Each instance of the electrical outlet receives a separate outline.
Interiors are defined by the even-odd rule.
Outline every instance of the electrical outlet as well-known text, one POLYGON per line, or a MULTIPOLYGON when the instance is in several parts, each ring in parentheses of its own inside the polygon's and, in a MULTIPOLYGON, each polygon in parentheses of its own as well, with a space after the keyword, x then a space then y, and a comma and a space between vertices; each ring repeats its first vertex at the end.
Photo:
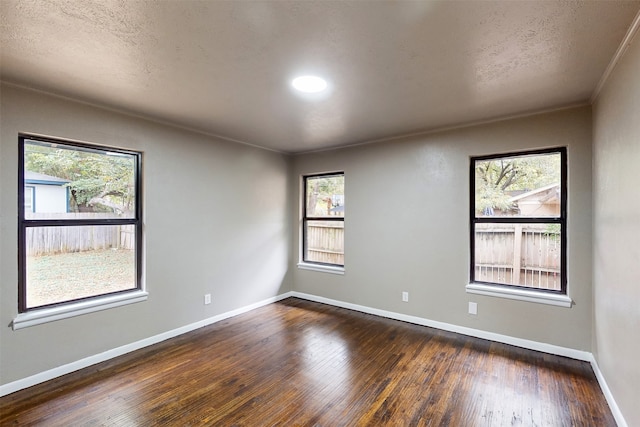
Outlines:
POLYGON ((402 301, 404 302, 408 302, 409 300, 409 293, 405 291, 403 291, 402 294, 402 301))
POLYGON ((475 302, 469 302, 468 305, 468 310, 469 314, 476 315, 477 315, 477 303, 475 302))
POLYGON ((211 304, 211 294, 205 294, 204 297, 204 304, 206 305, 211 304))

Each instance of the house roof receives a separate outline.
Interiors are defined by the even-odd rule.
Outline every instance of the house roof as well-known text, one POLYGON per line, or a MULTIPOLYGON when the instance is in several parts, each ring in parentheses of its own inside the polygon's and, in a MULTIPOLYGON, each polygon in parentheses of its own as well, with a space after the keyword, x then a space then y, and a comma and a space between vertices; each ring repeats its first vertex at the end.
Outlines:
POLYGON ((55 185, 61 186, 70 182, 71 181, 60 178, 44 174, 34 172, 30 171, 24 171, 24 177, 25 183, 30 184, 55 185))
POLYGON ((528 198, 537 194, 543 193, 553 189, 557 187, 557 191, 553 193, 559 195, 559 191, 560 183, 555 183, 540 188, 519 194, 509 199, 510 202, 516 202, 528 198))

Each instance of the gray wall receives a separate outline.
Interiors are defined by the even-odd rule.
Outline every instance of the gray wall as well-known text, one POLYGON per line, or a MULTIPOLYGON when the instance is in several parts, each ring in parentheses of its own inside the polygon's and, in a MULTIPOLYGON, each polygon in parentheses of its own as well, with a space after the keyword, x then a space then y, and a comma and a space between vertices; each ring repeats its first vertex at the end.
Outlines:
POLYGON ((4 384, 19 379, 235 309, 291 290, 288 268, 290 259, 289 158, 279 154, 218 140, 202 135, 34 92, 3 85, 1 89, 0 121, 0 235, 0 383, 4 384), (9 326, 17 311, 17 164, 18 132, 28 132, 127 148, 143 151, 144 193, 144 223, 146 251, 146 286, 151 296, 144 302, 14 331, 9 326), (205 306, 202 299, 205 293, 212 293, 212 304, 205 306))
POLYGON ((345 276, 296 269, 299 251, 299 204, 294 205, 294 259, 291 266, 295 290, 337 300, 535 341, 586 351, 591 349, 592 297, 591 264, 591 108, 583 107, 548 114, 363 146, 295 156, 293 161, 292 200, 299 199, 299 176, 305 174, 341 170, 345 172, 345 276), (567 308, 468 294, 464 291, 469 277, 469 156, 567 145, 569 162, 568 289, 575 306, 567 308), (468 301, 477 301, 478 316, 467 315, 468 301), (401 291, 409 291, 409 303, 401 302, 401 291))
POLYGON ((640 426, 640 284, 640 157, 640 36, 636 34, 635 39, 613 72, 594 106, 593 124, 594 130, 594 253, 593 257, 594 295, 594 352, 600 368, 629 426, 640 426))
POLYGON ((592 222, 591 107, 586 107, 358 147, 288 157, 34 92, 2 85, 0 103, 0 385, 204 319, 293 289, 319 296, 478 329, 596 353, 602 371, 630 425, 640 424, 637 402, 640 374, 635 360, 640 344, 634 335, 640 325, 640 251, 633 237, 640 235, 640 198, 634 197, 640 177, 640 125, 636 117, 640 107, 640 45, 636 44, 620 63, 594 108, 594 216, 592 222), (7 327, 17 313, 17 132, 30 132, 144 151, 146 282, 151 297, 145 302, 14 331, 7 327), (555 146, 569 147, 569 293, 576 304, 570 309, 468 294, 464 290, 468 277, 468 172, 469 156, 555 146), (346 274, 342 276, 296 269, 299 247, 299 177, 303 174, 339 170, 346 172, 346 274), (467 301, 478 301, 478 316, 467 315, 467 301), (214 303, 204 307, 202 295, 211 292, 214 303), (401 291, 410 292, 410 303, 401 303, 401 291))

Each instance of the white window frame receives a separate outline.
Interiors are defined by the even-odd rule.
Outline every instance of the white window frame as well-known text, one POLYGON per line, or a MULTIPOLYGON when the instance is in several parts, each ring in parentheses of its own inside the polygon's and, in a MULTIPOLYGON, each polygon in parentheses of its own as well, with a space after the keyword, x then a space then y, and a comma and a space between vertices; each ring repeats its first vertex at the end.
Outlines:
POLYGON ((565 307, 571 307, 573 302, 568 295, 567 249, 567 223, 568 187, 567 150, 565 146, 554 148, 471 157, 470 162, 470 280, 466 287, 466 293, 497 297, 565 307), (561 290, 550 290, 498 283, 479 281, 475 279, 475 225, 481 223, 495 223, 511 224, 550 223, 560 224, 561 254, 561 290), (550 154, 559 153, 561 157, 561 199, 560 214, 558 218, 537 217, 505 217, 489 218, 477 216, 475 206, 475 183, 476 161, 482 161, 507 158, 550 154))
POLYGON ((318 220, 340 221, 345 222, 345 215, 328 218, 326 217, 313 217, 307 215, 307 180, 315 178, 338 176, 346 177, 344 171, 339 171, 335 172, 331 172, 305 175, 301 176, 301 205, 300 248, 299 261, 297 265, 299 269, 341 275, 345 275, 345 265, 318 262, 305 259, 306 249, 306 236, 307 222, 318 220))
POLYGON ((144 288, 143 265, 142 206, 142 153, 134 151, 85 143, 43 137, 24 134, 19 134, 19 160, 18 168, 19 180, 18 194, 19 219, 18 266, 19 270, 18 299, 18 314, 12 323, 13 330, 40 324, 146 300, 149 295, 144 288), (116 225, 119 224, 133 224, 135 228, 135 257, 136 279, 135 288, 122 291, 100 294, 80 299, 65 301, 34 307, 27 307, 26 294, 27 290, 26 275, 26 230, 30 227, 99 225, 116 225), (56 144, 103 153, 120 153, 133 156, 135 164, 135 199, 136 205, 133 218, 95 219, 39 219, 27 218, 24 193, 26 188, 24 176, 24 145, 30 142, 40 142, 46 144, 56 144))

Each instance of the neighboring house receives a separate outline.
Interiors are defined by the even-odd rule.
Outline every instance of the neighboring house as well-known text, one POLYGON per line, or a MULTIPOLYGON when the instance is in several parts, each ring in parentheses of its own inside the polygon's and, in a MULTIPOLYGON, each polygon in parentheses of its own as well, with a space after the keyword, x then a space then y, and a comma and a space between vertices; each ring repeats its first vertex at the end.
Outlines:
POLYGON ((24 194, 25 212, 38 213, 64 213, 68 212, 69 188, 67 185, 70 181, 64 179, 30 171, 24 171, 25 190, 24 194))
POLYGON ((328 203, 330 207, 329 212, 335 215, 340 216, 344 216, 345 207, 344 206, 344 195, 332 195, 331 199, 328 199, 328 203))
POLYGON ((541 217, 556 216, 560 214, 560 183, 549 185, 530 191, 519 194, 508 200, 516 207, 520 215, 541 217))

